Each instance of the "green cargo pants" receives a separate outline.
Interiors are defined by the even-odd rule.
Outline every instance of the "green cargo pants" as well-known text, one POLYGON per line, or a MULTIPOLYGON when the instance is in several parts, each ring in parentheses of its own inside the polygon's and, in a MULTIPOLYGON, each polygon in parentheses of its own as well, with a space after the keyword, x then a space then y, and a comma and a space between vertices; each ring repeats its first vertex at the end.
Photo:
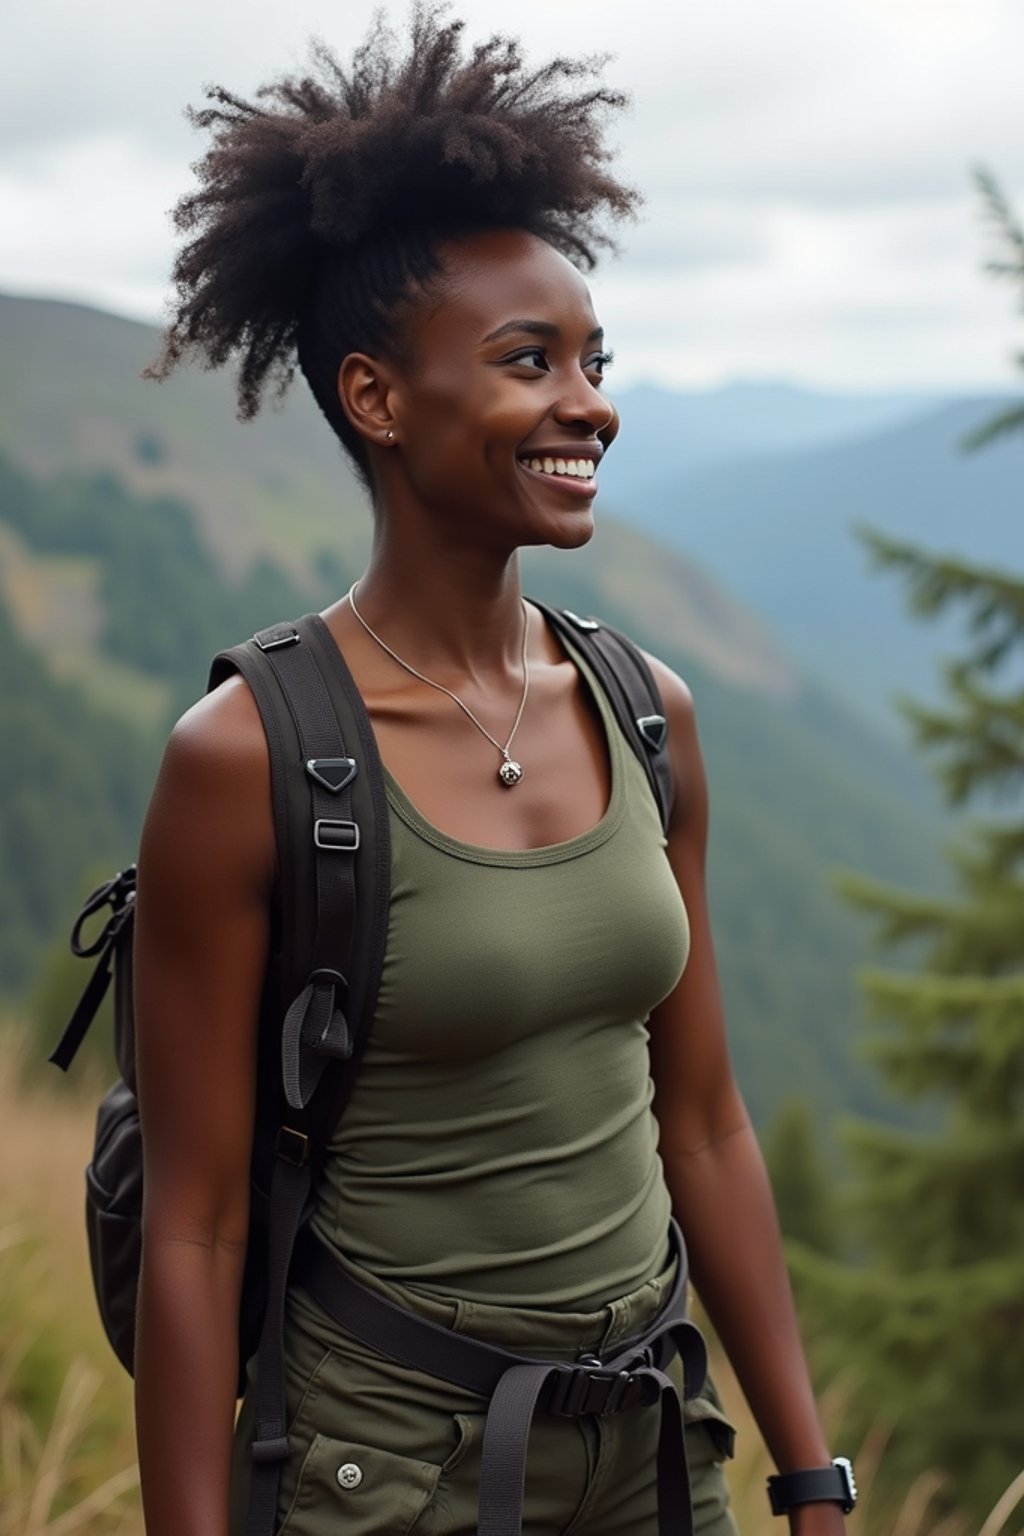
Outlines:
MULTIPOLYGON (((338 1326, 300 1287, 289 1290, 286 1349, 290 1455, 284 1464, 278 1509, 280 1536, 475 1536, 486 1399, 395 1362, 362 1344, 338 1326)), ((522 1536, 656 1536, 658 1407, 573 1419, 538 1413, 531 1428, 522 1536)), ((674 1278, 674 1263, 662 1275, 596 1311, 578 1313, 443 1299, 379 1280, 351 1264, 346 1266, 363 1283, 445 1325, 517 1352, 570 1362, 586 1351, 601 1356, 644 1327, 657 1314, 674 1278)), ((686 1403, 686 1444, 697 1536, 737 1536, 721 1462, 733 1454, 735 1433, 710 1382, 702 1397, 686 1403)), ((243 1536, 252 1427, 252 1391, 246 1390, 236 1429, 232 1464, 230 1536, 243 1536)), ((668 1372, 681 1385, 681 1364, 677 1356, 668 1372)))

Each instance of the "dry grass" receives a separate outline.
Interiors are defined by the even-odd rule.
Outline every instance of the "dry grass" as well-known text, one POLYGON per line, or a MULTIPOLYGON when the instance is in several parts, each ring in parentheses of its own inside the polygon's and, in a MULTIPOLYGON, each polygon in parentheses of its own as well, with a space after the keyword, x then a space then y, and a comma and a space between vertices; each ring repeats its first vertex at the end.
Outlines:
POLYGON ((0 1536, 142 1536, 131 1412, 131 1384, 109 1350, 93 1304, 83 1219, 83 1172, 91 1146, 97 1087, 72 1095, 41 1085, 28 1089, 20 1085, 20 1036, 6 1028, 0 1046, 0 1536))
MULTIPOLYGON (((964 1516, 937 1514, 936 1498, 947 1490, 946 1478, 936 1472, 925 1473, 911 1485, 896 1508, 878 1508, 875 1477, 883 1460, 890 1429, 879 1422, 852 1453, 859 1495, 858 1504, 846 1522, 847 1536, 1005 1536, 1004 1517, 978 1533, 964 1516)), ((712 1369, 728 1413, 737 1427, 737 1457, 727 1468, 734 1513, 743 1536, 778 1536, 787 1528, 769 1513, 764 1481, 775 1469, 725 1356, 712 1351, 712 1369)), ((837 1383, 819 1396, 819 1408, 829 1441, 836 1440, 831 1427, 840 1421, 843 1402, 843 1384, 837 1383)))
MULTIPOLYGON (((18 1033, 9 1027, 0 1030, 0 1536, 143 1536, 133 1432, 131 1384, 108 1348, 94 1306, 83 1222, 83 1171, 89 1155, 100 1084, 83 1084, 79 1092, 59 1091, 61 1083, 20 1084, 18 1033)), ((873 1501, 874 1476, 886 1452, 887 1428, 879 1423, 854 1453, 861 1499, 848 1524, 849 1536, 1023 1536, 1024 1473, 1011 1485, 979 1531, 965 1519, 938 1515, 935 1500, 945 1485, 937 1472, 917 1478, 896 1509, 879 1509, 873 1501)), ((772 1466, 726 1359, 713 1352, 712 1367, 728 1411, 738 1428, 737 1457, 728 1467, 733 1504, 743 1536, 779 1536, 785 1525, 769 1515, 764 1486, 772 1466)), ((819 1401, 826 1429, 839 1420, 843 1385, 837 1382, 819 1401)))

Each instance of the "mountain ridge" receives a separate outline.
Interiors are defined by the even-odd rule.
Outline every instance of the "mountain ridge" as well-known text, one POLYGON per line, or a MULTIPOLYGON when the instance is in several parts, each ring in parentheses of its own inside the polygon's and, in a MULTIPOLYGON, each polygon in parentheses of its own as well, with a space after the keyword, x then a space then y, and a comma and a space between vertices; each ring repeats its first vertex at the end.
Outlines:
MULTIPOLYGON (((239 428, 227 380, 191 370, 157 388, 136 379, 156 334, 131 321, 107 330, 104 317, 87 313, 73 346, 66 315, 50 313, 51 335, 33 343, 30 311, 0 304, 0 540, 0 621, 17 620, 12 645, 28 684, 18 694, 19 778, 0 807, 0 845, 8 871, 33 863, 38 889, 24 912, 15 886, 0 888, 0 908, 16 915, 0 990, 23 985, 51 938, 66 930, 78 896, 75 870, 60 853, 45 785, 60 782, 62 803, 76 804, 76 764, 61 727, 69 682, 45 682, 39 667, 56 617, 64 621, 64 651, 77 649, 76 717, 112 868, 133 858, 146 784, 112 795, 101 792, 118 733, 105 724, 120 705, 141 762, 154 764, 168 717, 146 724, 119 668, 133 668, 142 687, 163 686, 176 711, 203 692, 209 656, 260 625, 336 598, 364 559, 370 520, 361 495, 343 519, 339 452, 308 400, 292 437, 287 411, 239 428), (73 592, 86 593, 79 615, 44 605, 66 605, 73 592), (21 354, 12 367, 10 341, 17 330, 21 354), (86 677, 104 694, 87 697, 86 677), (4 453, 16 438, 22 455, 4 453)), ((711 796, 708 888, 732 1046, 751 1111, 762 1124, 799 1073, 821 1112, 879 1106, 869 1075, 851 1050, 861 1008, 852 977, 867 953, 861 924, 829 892, 829 870, 848 863, 894 881, 941 883, 936 833, 945 825, 923 774, 907 753, 871 729, 789 654, 768 626, 702 565, 599 511, 597 536, 579 552, 524 551, 524 585, 535 595, 619 625, 681 673, 694 692, 711 796)), ((96 857, 97 841, 78 840, 80 856, 96 857)))

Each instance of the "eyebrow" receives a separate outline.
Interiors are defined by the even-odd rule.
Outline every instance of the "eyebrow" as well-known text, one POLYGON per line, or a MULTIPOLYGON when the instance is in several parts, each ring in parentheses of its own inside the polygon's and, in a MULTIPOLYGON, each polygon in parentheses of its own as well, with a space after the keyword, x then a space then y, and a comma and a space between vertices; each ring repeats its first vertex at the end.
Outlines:
MULTIPOLYGON (((485 342, 490 342, 514 332, 554 339, 560 338, 561 332, 559 327, 553 323, 527 319, 515 319, 507 322, 484 338, 485 342)), ((587 338, 588 343, 602 340, 604 335, 603 328, 599 326, 594 329, 587 338)))

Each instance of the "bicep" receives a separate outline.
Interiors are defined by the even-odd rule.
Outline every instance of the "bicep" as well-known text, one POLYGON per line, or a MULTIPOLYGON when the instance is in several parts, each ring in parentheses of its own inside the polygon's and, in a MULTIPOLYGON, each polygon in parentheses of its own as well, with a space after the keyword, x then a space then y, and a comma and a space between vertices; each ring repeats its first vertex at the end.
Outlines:
POLYGON ((692 693, 677 675, 653 657, 649 659, 661 690, 669 726, 669 740, 676 790, 666 852, 688 917, 689 949, 682 977, 667 998, 651 1013, 650 1050, 662 1155, 687 1154, 748 1122, 748 1116, 733 1075, 706 892, 706 857, 709 821, 709 795, 692 693))
POLYGON ((268 766, 254 703, 239 683, 219 700, 211 696, 183 717, 171 734, 145 821, 138 860, 134 991, 138 1088, 144 1140, 146 1225, 185 1241, 246 1241, 259 1001, 267 953, 272 843, 268 766))

